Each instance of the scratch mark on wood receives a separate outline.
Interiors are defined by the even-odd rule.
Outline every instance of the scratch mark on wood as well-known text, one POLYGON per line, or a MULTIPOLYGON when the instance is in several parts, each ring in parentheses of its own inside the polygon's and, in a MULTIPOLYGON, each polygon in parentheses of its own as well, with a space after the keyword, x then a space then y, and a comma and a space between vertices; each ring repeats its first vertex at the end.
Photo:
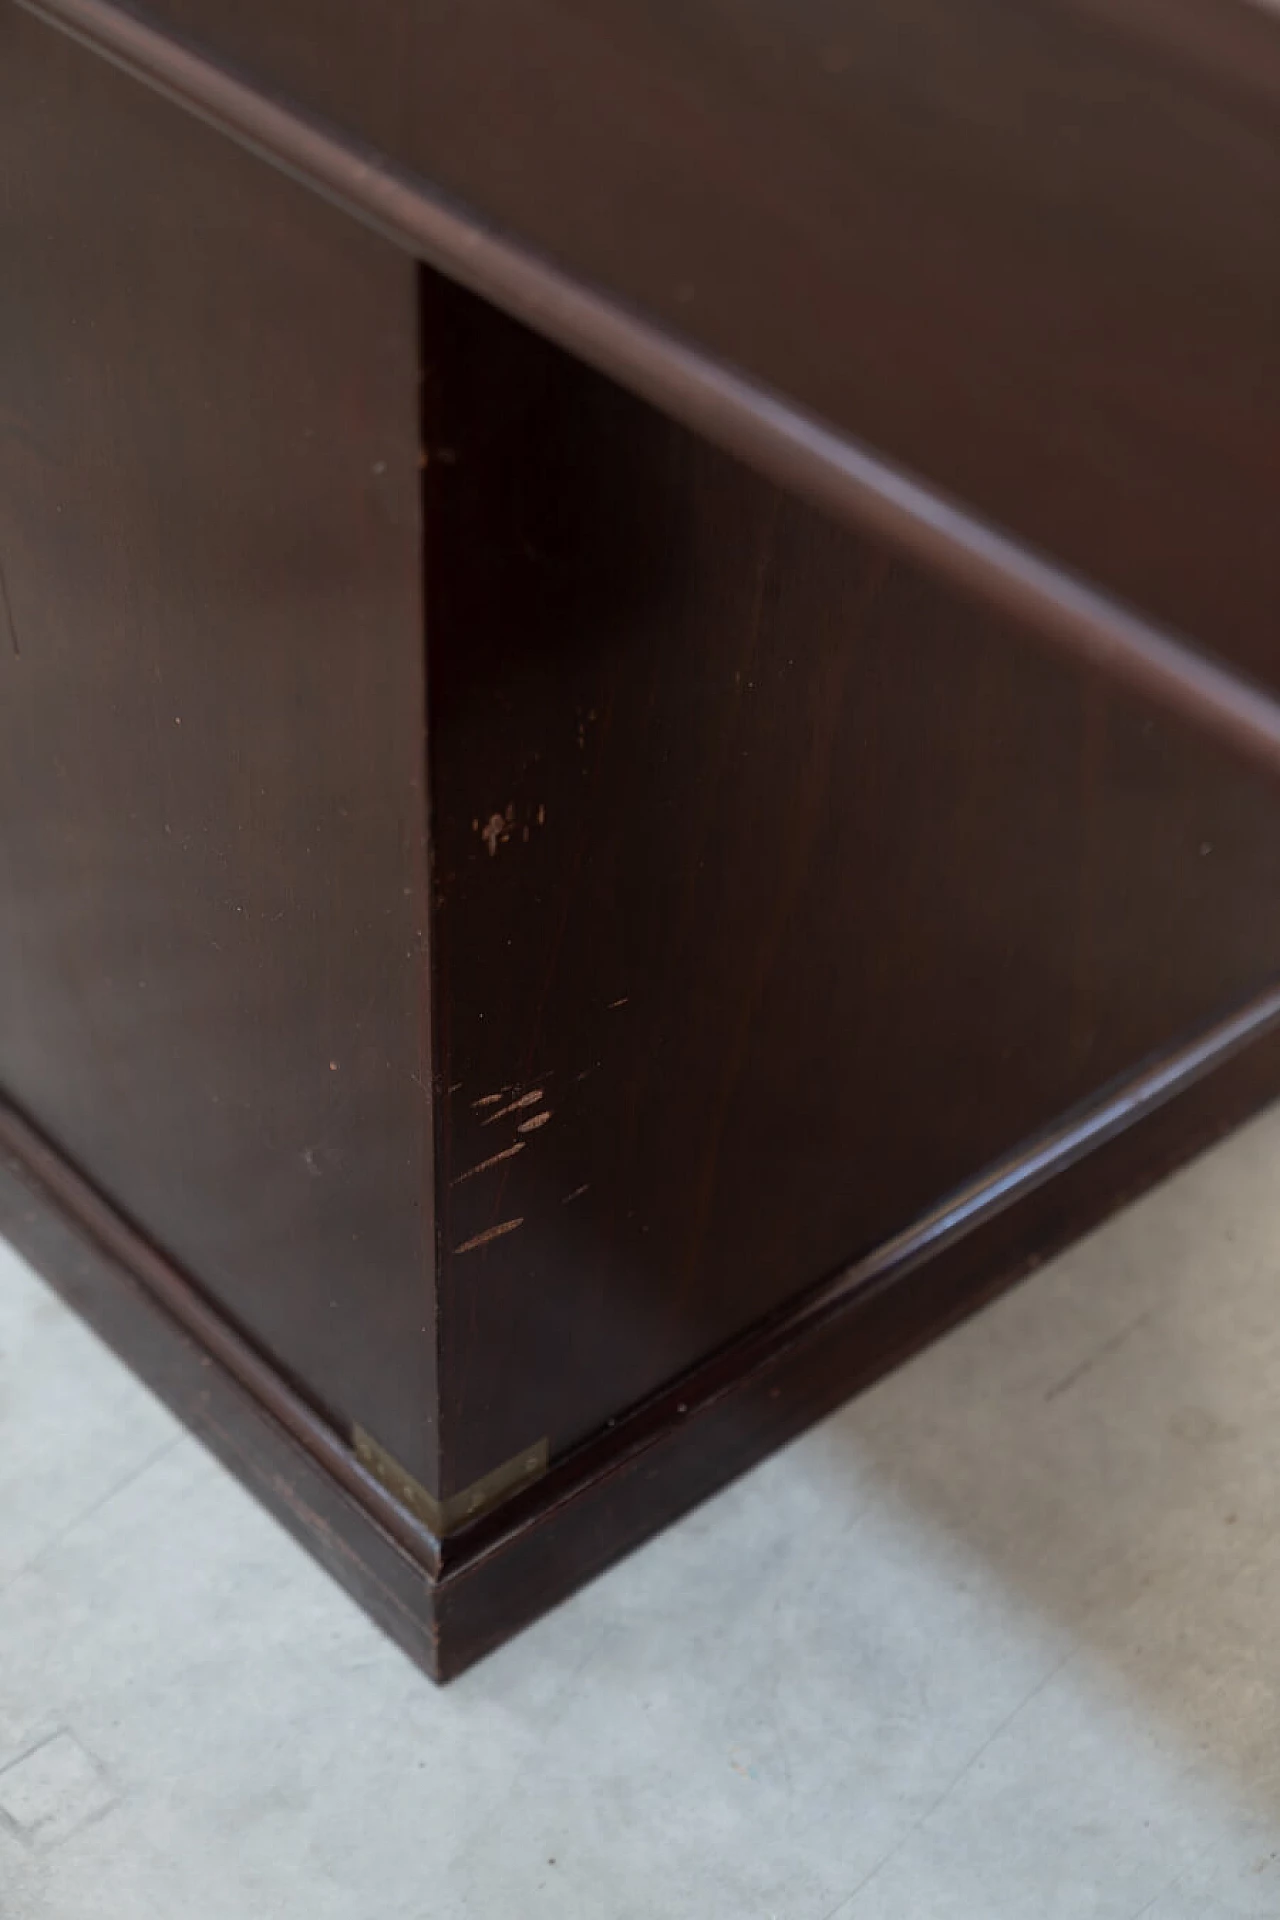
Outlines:
POLYGON ((450 1184, 455 1186, 496 1165, 509 1159, 524 1150, 526 1143, 521 1140, 491 1156, 456 1177, 450 1184))
POLYGON ((471 1104, 474 1109, 479 1109, 501 1103, 506 1097, 506 1091, 500 1091, 475 1098, 471 1104))
POLYGON ((585 1194, 589 1189, 590 1183, 585 1183, 567 1195, 563 1197, 562 1204, 568 1204, 585 1194))
POLYGON ((624 996, 608 1004, 608 1010, 614 1010, 626 1006, 629 1002, 629 996, 624 996))
POLYGON ((2 562, 0 562, 0 605, 2 609, 12 651, 15 658, 21 658, 21 651, 5 573, 2 562))
POLYGON ((503 813, 493 812, 481 830, 481 837, 484 841, 491 858, 496 856, 499 844, 510 837, 510 825, 503 813))
POLYGON ((538 1129, 547 1123, 552 1116, 551 1110, 545 1110, 534 1115, 518 1125, 517 1131, 522 1134, 528 1133, 538 1129))
POLYGON ((544 1099, 544 1089, 537 1089, 521 1095, 498 1111, 487 1115, 482 1124, 486 1126, 517 1112, 537 1104, 544 1099))
POLYGON ((456 1254, 462 1254, 479 1248, 498 1238, 507 1234, 523 1224, 523 1216, 512 1219, 487 1229, 464 1242, 454 1250, 456 1254))

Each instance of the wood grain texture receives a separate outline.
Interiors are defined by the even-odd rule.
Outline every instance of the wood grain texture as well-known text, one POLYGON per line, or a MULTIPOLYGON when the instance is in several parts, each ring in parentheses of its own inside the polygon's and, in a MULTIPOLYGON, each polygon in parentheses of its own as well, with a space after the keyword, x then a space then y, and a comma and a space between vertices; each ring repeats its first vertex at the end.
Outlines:
POLYGON ((1007 618, 1017 619, 1038 642, 1086 664, 1273 774, 1280 770, 1280 702, 1274 694, 1010 535, 766 386, 675 336, 610 295, 575 279, 521 241, 483 224, 421 179, 299 108, 264 93, 212 55, 109 0, 18 0, 18 4, 95 51, 417 257, 521 321, 784 487, 1007 618))
MULTIPOLYGON (((627 1424, 625 1444, 609 1433, 565 1461, 562 1475, 523 1495, 476 1537, 458 1542, 459 1562, 431 1591, 439 1679, 448 1680, 687 1510, 986 1302, 1270 1100, 1280 1088, 1280 1044, 1274 1035, 1226 1063, 1218 1074, 1145 1117, 975 1231, 882 1287, 844 1297, 839 1311, 788 1338, 785 1322, 751 1354, 746 1343, 677 1386, 627 1424)), ((849 1578, 857 1578, 856 1549, 850 1549, 849 1578)))
MULTIPOLYGON (((395 249, 66 40, 0 11, 0 1075, 8 1221, 55 1277, 436 1673, 448 1674, 1274 1091, 1280 1070, 1272 1035, 1163 1107, 896 1268, 889 1253, 954 1195, 1277 981, 1280 965, 1277 786, 867 535, 855 533, 395 249), (422 1540, 347 1458, 353 1419, 443 1500, 546 1438, 547 1477, 444 1544, 422 1540)), ((1176 0, 976 0, 961 33, 941 0, 786 16, 748 5, 497 0, 497 9, 155 0, 154 12, 391 153, 568 266, 1274 685, 1278 560, 1267 517, 1276 447, 1280 28, 1223 0, 1210 20, 1176 0)))
POLYGON ((1024 1182, 1011 1203, 974 1215, 969 1233, 884 1271, 877 1285, 851 1285, 832 1297, 828 1312, 785 1314, 560 1461, 546 1479, 449 1543, 445 1568, 435 1572, 406 1533, 407 1515, 389 1526, 357 1474, 334 1471, 334 1440, 317 1447, 318 1423, 282 1420, 278 1393, 263 1401, 245 1372, 228 1366, 226 1342, 207 1345, 190 1334, 206 1310, 181 1311, 182 1275, 160 1275, 155 1252, 47 1150, 0 1108, 0 1228, 86 1319, 429 1674, 445 1681, 867 1382, 1247 1115, 1280 1086, 1280 1040, 1265 1022, 1244 1048, 1229 1025, 1218 1057, 1198 1060, 1173 1094, 1165 1103, 1135 1108, 1130 1126, 1100 1136, 1092 1154, 1061 1159, 1048 1180, 1024 1182))
MULTIPOLYGON (((245 1374, 227 1364, 227 1342, 201 1340, 179 1314, 169 1311, 153 1282, 164 1262, 129 1223, 86 1189, 86 1182, 45 1145, 30 1153, 31 1131, 0 1107, 0 1230, 111 1348, 143 1377, 150 1388, 360 1602, 383 1629, 426 1671, 436 1671, 427 1569, 406 1538, 413 1526, 403 1512, 388 1524, 373 1503, 377 1488, 360 1490, 357 1473, 333 1471, 337 1436, 319 1450, 313 1444, 321 1423, 282 1419, 279 1392, 264 1397, 252 1389, 245 1374)), ((208 1311, 188 1279, 169 1266, 165 1280, 172 1299, 186 1291, 198 1320, 207 1327, 208 1311)))
POLYGON ((790 8, 709 0, 497 0, 482 9, 444 0, 377 0, 355 12, 330 0, 152 0, 147 12, 415 170, 491 222, 770 385, 1221 656, 1274 683, 1280 560, 1268 526, 1280 448, 1280 248, 1280 17, 1240 0, 973 0, 961 20, 946 0, 877 0, 854 11, 834 0, 790 8))
POLYGON ((358 227, 47 28, 7 8, 0 12, 0 544, 7 630, 0 660, 0 1085, 322 1405, 371 1426, 419 1475, 433 1473, 434 1351, 424 902, 425 850, 415 290, 411 265, 358 227))
POLYGON ((935 1200, 1111 1080, 1274 981, 1280 969, 1280 801, 1272 785, 1088 676, 1038 654, 1022 636, 795 501, 471 297, 424 276, 436 1055, 446 1110, 440 1142, 442 1486, 447 1494, 545 1434, 554 1456, 802 1290, 896 1232, 935 1200))

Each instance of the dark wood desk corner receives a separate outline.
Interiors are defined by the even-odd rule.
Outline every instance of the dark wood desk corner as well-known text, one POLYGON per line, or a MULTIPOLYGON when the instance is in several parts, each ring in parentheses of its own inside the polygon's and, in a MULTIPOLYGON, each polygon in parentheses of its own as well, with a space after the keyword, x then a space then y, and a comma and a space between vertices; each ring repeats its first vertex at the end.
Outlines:
POLYGON ((1280 1092, 1280 550, 1270 532, 1280 444, 1280 18, 1235 0, 975 0, 961 29, 945 0, 779 12, 619 0, 462 10, 232 0, 0 0, 0 1227, 428 1671, 445 1678, 1280 1092))

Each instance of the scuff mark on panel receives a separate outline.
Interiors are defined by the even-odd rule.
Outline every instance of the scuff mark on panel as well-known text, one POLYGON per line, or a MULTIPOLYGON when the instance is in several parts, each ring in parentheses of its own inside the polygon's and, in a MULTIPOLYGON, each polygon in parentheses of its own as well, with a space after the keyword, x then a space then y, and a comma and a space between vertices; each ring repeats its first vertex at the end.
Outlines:
POLYGON ((519 1141, 492 1155, 456 1177, 450 1184, 455 1186, 513 1157, 522 1151, 527 1143, 523 1141, 519 1141))
POLYGON ((517 1112, 540 1103, 544 1097, 544 1089, 537 1089, 521 1095, 504 1107, 486 1116, 482 1123, 486 1126, 517 1112))
POLYGON ((508 841, 515 810, 509 805, 505 813, 493 812, 480 831, 491 858, 496 856, 499 844, 508 841))
POLYGON ((482 1247, 490 1242, 515 1230, 523 1224, 523 1215, 491 1227, 467 1240, 454 1249, 455 1254, 462 1254, 482 1247))
MULTIPOLYGON (((472 818, 471 828, 483 841, 491 858, 496 857, 499 847, 510 843, 517 830, 517 810, 514 803, 509 803, 503 811, 495 810, 482 822, 478 816, 472 818)), ((546 804, 539 804, 536 810, 525 818, 518 828, 521 844, 530 842, 533 821, 541 828, 546 820, 546 804)))

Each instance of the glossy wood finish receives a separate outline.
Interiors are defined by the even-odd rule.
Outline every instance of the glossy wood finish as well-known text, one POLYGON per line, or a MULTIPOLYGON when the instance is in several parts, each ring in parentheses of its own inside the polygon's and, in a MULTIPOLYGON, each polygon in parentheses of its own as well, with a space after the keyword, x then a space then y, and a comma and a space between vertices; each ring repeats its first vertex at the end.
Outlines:
POLYGON ((479 222, 422 180, 300 109, 261 93, 223 62, 109 0, 18 0, 26 7, 411 252, 799 496, 1025 627, 1038 642, 1104 673, 1273 774, 1280 770, 1280 698, 1084 580, 766 386, 662 330, 614 297, 576 280, 522 242, 479 222))
POLYGON ((400 1514, 388 1522, 382 1490, 362 1479, 352 1458, 335 1470, 332 1442, 276 1381, 264 1394, 236 1358, 236 1341, 210 1341, 205 1311, 191 1285, 0 1104, 0 1230, 26 1253, 61 1292, 427 1672, 445 1681, 865 1383, 1248 1114, 1280 1083, 1280 1039, 1265 1017, 1242 1047, 1238 1021, 1171 1062, 1170 1099, 1152 1101, 1152 1075, 1143 1075, 1129 1125, 1097 1135, 1093 1151, 1077 1159, 1051 1152, 1031 1178, 1033 1155, 1023 1161, 1021 1185, 971 1220, 970 1231, 859 1279, 856 1275, 815 1312, 804 1302, 566 1456, 542 1482, 451 1542, 431 1543, 400 1514))
POLYGON ((374 1422, 417 1473, 433 1474, 433 1319, 424 888, 423 732, 415 287, 412 265, 339 215, 43 25, 0 9, 0 419, 0 549, 9 621, 0 666, 0 1085, 335 1417, 374 1422))
POLYGON ((0 1231, 200 1438, 360 1601, 384 1629, 426 1670, 436 1671, 429 1601, 430 1546, 424 1551, 402 1513, 389 1520, 377 1487, 362 1483, 352 1455, 335 1471, 336 1438, 288 1393, 276 1375, 262 1391, 259 1361, 239 1366, 249 1350, 228 1326, 211 1334, 211 1312, 195 1285, 0 1101, 0 1231))
MULTIPOLYGON (((1006 1287, 1274 1096, 1280 1081, 1280 1045, 1273 1036, 1227 1061, 1218 1073, 1099 1145, 1093 1154, 1021 1196, 1010 1210, 985 1217, 971 1233, 884 1284, 842 1294, 836 1311, 793 1328, 787 1315, 758 1342, 744 1342, 628 1421, 623 1438, 607 1433, 565 1461, 563 1476, 496 1515, 459 1549, 457 1563, 431 1592, 439 1677, 447 1679, 667 1523, 1006 1287)), ((857 1580, 857 1540, 850 1542, 849 1579, 857 1580)), ((722 1604, 730 1614, 736 1597, 726 1589, 722 1604)))
POLYGON ((1244 0, 974 0, 960 19, 949 0, 880 0, 853 10, 836 0, 783 8, 756 0, 498 0, 477 8, 446 0, 374 0, 357 11, 334 0, 150 0, 147 14, 208 46, 265 87, 331 119, 569 269, 785 393, 1070 566, 1264 679, 1274 680, 1274 610, 1280 602, 1280 555, 1268 528, 1280 446, 1280 382, 1274 345, 1280 291, 1280 16, 1244 0))
MULTIPOLYGON (((1280 1087, 1278 784, 1097 670, 1042 646, 1054 596, 983 603, 868 516, 856 532, 769 477, 396 249, 307 187, 211 127, 11 8, 0 11, 0 1221, 430 1670, 445 1677, 1280 1087), (414 1517, 545 1442, 548 1473, 443 1539, 414 1517), (393 1455, 403 1506, 360 1464, 353 1425, 393 1455)), ((1277 418, 1273 317, 1277 26, 1222 0, 1212 20, 1171 0, 980 0, 961 41, 941 0, 901 0, 846 27, 829 16, 601 0, 586 14, 504 0, 493 14, 156 0, 154 11, 510 224, 526 267, 537 247, 784 393, 788 431, 861 436, 1000 523, 1273 684, 1276 562, 1266 509, 1277 418)), ((740 380, 650 328, 630 375, 676 397, 740 380)))
POLYGON ((1259 990, 1280 973, 1280 802, 1271 786, 1087 676, 1046 660, 1026 640, 773 488, 488 308, 429 276, 425 284, 437 1059, 449 1095, 440 1169, 443 1472, 447 1492, 546 1433, 556 1453, 796 1294, 897 1232, 932 1202, 1113 1079, 1259 990))

